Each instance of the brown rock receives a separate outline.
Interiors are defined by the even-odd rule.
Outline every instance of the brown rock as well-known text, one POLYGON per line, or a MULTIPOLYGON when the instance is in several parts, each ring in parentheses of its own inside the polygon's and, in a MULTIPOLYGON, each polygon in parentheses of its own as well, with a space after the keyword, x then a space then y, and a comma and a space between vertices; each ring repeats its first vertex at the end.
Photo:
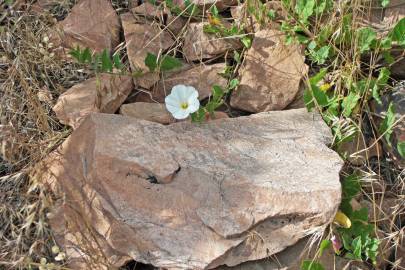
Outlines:
POLYGON ((154 87, 150 93, 145 91, 141 92, 137 98, 136 101, 155 102, 163 103, 166 96, 170 94, 171 90, 175 85, 182 84, 192 86, 199 92, 199 99, 202 100, 210 96, 213 85, 218 85, 224 87, 227 85, 227 80, 218 73, 225 71, 226 64, 220 63, 219 64, 209 65, 202 65, 191 67, 190 69, 173 74, 167 75, 167 77, 160 80, 158 84, 154 87))
POLYGON ((57 28, 52 31, 52 40, 56 45, 60 45, 65 48, 75 48, 77 45, 83 48, 88 47, 94 51, 100 52, 106 49, 109 51, 113 50, 119 43, 119 35, 120 27, 119 18, 109 0, 81 0, 74 6, 68 16, 58 24, 57 28))
POLYGON ((166 27, 176 36, 178 36, 181 32, 187 23, 188 21, 188 19, 184 17, 176 15, 170 12, 169 11, 167 18, 166 27))
POLYGON ((213 58, 219 55, 224 54, 228 50, 241 48, 242 44, 236 39, 226 38, 219 38, 215 35, 204 33, 203 28, 206 23, 190 23, 188 27, 184 38, 183 49, 183 53, 186 59, 193 61, 202 59, 213 58))
MULTIPOLYGON (((332 220, 339 205, 341 197, 339 174, 342 164, 340 157, 326 146, 333 139, 330 130, 318 115, 301 110, 290 110, 277 112, 268 112, 235 119, 221 119, 199 125, 184 122, 166 126, 155 123, 117 115, 91 114, 59 149, 43 164, 48 166, 48 177, 42 176, 65 201, 61 210, 69 235, 82 235, 77 243, 65 250, 72 263, 95 253, 86 248, 97 242, 109 264, 117 267, 129 256, 142 263, 150 263, 157 267, 188 269, 209 269, 224 264, 232 266, 245 261, 261 259, 279 252, 312 232, 320 231, 332 220)), ((61 216, 55 213, 59 221, 61 216)))
POLYGON ((150 19, 164 17, 162 16, 167 15, 167 10, 166 10, 161 6, 157 6, 149 2, 145 2, 140 5, 131 9, 132 13, 134 13, 136 15, 140 15, 146 18, 150 19))
POLYGON ((363 23, 376 29, 379 33, 381 35, 390 31, 396 24, 400 20, 405 17, 405 7, 402 0, 390 0, 390 1, 387 7, 383 8, 379 0, 373 0, 371 4, 372 8, 369 13, 363 14, 363 23))
POLYGON ((206 121, 221 119, 229 118, 228 114, 224 112, 219 111, 215 111, 213 116, 209 114, 206 115, 206 121))
POLYGON ((175 120, 167 110, 164 104, 156 103, 137 102, 135 103, 125 104, 121 106, 120 110, 120 114, 127 116, 133 117, 153 122, 164 124, 169 124, 174 122, 175 120))
POLYGON ((295 109, 306 108, 306 105, 303 97, 306 87, 305 82, 303 81, 301 81, 299 87, 298 93, 296 95, 294 99, 286 108, 287 109, 295 109))
POLYGON ((160 29, 158 25, 154 24, 138 24, 132 14, 127 13, 120 16, 121 17, 126 43, 126 48, 131 68, 133 73, 137 74, 134 79, 134 82, 137 87, 148 89, 154 85, 159 79, 159 74, 155 73, 149 72, 149 68, 145 65, 145 59, 148 52, 157 55, 161 52, 166 50, 172 45, 174 41, 169 33, 160 29))
POLYGON ((295 244, 278 253, 261 260, 253 261, 246 262, 236 266, 231 267, 225 266, 220 266, 214 270, 288 270, 301 270, 299 266, 302 260, 302 256, 308 244, 308 238, 304 238, 299 241, 295 244))
POLYGON ((231 94, 231 106, 243 110, 250 112, 258 112, 274 110, 282 110, 293 101, 298 92, 301 79, 308 69, 304 62, 304 56, 300 53, 300 49, 298 45, 285 45, 285 36, 279 31, 269 29, 267 30, 262 30, 256 33, 251 47, 246 54, 244 63, 240 71, 241 76, 239 88, 231 94))
POLYGON ((93 112, 114 113, 120 106, 126 98, 132 89, 132 78, 128 76, 123 76, 102 74, 97 78, 92 78, 74 86, 61 95, 53 109, 61 123, 71 126, 75 129, 87 115, 93 112))

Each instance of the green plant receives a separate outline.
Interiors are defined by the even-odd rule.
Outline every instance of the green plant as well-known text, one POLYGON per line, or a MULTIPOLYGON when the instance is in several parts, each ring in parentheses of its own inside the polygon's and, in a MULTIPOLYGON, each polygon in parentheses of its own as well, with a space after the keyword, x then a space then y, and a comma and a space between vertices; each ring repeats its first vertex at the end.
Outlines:
POLYGON ((172 70, 178 68, 182 66, 182 62, 176 58, 168 55, 165 55, 161 57, 159 57, 154 54, 148 52, 144 62, 145 62, 145 64, 149 69, 152 72, 156 71, 156 70, 164 72, 172 70))
POLYGON ((342 212, 350 219, 352 224, 350 228, 337 228, 343 242, 344 253, 343 253, 346 258, 358 260, 370 260, 374 265, 376 262, 376 258, 378 251, 379 240, 373 236, 374 226, 368 223, 368 212, 367 208, 362 208, 358 210, 353 210, 350 202, 361 190, 360 177, 356 174, 352 174, 345 178, 342 184, 343 197, 341 207, 342 212))
POLYGON ((105 49, 100 53, 96 53, 92 52, 89 48, 82 49, 78 46, 75 48, 70 50, 69 53, 75 60, 82 64, 87 64, 91 66, 96 73, 113 72, 113 69, 123 70, 124 66, 121 61, 118 54, 115 54, 111 57, 110 53, 105 49))
MULTIPOLYGON (((184 8, 174 3, 173 0, 166 0, 162 2, 166 5, 166 6, 173 14, 181 16, 194 17, 200 13, 202 13, 201 12, 197 5, 193 3, 189 0, 184 0, 184 8)), ((150 1, 152 4, 156 5, 156 0, 150 1)))
POLYGON ((236 79, 232 79, 229 83, 225 90, 221 86, 215 85, 213 86, 212 90, 212 94, 208 102, 205 106, 200 106, 199 110, 191 115, 192 122, 202 122, 206 116, 207 112, 211 117, 215 117, 214 113, 217 108, 223 104, 224 100, 224 96, 228 94, 239 85, 239 81, 236 79))
POLYGON ((214 4, 210 9, 210 13, 208 14, 208 18, 209 24, 204 25, 203 31, 206 33, 215 35, 220 38, 229 37, 238 37, 243 45, 247 48, 250 48, 252 41, 251 36, 247 35, 244 31, 243 26, 239 26, 235 23, 227 27, 222 21, 222 17, 219 15, 219 11, 214 4))

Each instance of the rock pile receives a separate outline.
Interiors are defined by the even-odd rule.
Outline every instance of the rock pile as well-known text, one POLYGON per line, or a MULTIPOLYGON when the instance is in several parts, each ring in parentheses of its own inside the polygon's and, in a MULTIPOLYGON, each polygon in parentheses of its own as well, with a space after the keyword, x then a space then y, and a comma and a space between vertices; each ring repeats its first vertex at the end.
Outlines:
MULTIPOLYGON (((205 115, 208 122, 198 125, 185 121, 179 123, 167 112, 163 103, 173 86, 181 83, 197 88, 202 104, 210 97, 213 85, 228 88, 229 62, 236 50, 241 52, 243 45, 237 38, 220 38, 204 31, 206 23, 177 15, 168 7, 133 1, 130 10, 118 15, 107 0, 80 0, 65 19, 58 23, 52 36, 61 53, 78 45, 99 53, 105 48, 112 53, 120 43, 124 45, 129 72, 125 75, 115 71, 92 78, 74 86, 61 95, 53 109, 61 122, 75 129, 63 145, 44 161, 42 178, 61 199, 50 220, 59 244, 67 251, 69 266, 75 269, 104 269, 121 266, 131 260, 169 269, 223 269, 241 264, 255 265, 258 260, 283 251, 298 253, 306 236, 323 229, 331 221, 340 202, 339 172, 343 161, 327 146, 332 140, 330 131, 319 116, 303 109, 278 111, 287 108, 302 108, 302 79, 308 70, 299 46, 285 44, 283 35, 276 26, 263 30, 257 24, 250 35, 253 41, 251 47, 247 48, 237 76, 241 84, 230 96, 230 100, 213 115, 205 115), (161 57, 167 53, 182 61, 181 67, 168 71, 150 70, 144 61, 148 53, 161 57), (229 111, 238 114, 259 113, 244 117, 228 118, 229 111)), ((206 1, 193 0, 199 7, 207 9, 214 4, 222 11, 238 4, 232 0, 206 1)), ((231 8, 235 21, 241 21, 238 10, 231 8)), ((172 1, 182 7, 185 1, 172 1)), ((280 6, 275 6, 282 17, 280 6)))

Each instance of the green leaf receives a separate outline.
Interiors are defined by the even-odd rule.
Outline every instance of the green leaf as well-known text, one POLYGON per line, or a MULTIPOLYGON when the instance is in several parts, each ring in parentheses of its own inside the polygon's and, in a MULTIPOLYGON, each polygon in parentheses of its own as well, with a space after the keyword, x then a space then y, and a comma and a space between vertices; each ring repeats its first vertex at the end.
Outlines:
POLYGON ((313 14, 316 1, 314 0, 297 0, 296 5, 296 12, 303 23, 306 23, 307 22, 309 17, 313 14))
POLYGON ((236 63, 240 64, 241 62, 241 56, 239 52, 238 51, 234 51, 234 54, 233 59, 234 59, 236 63))
POLYGON ((151 72, 154 72, 156 69, 158 65, 158 61, 157 56, 153 54, 148 52, 146 57, 144 61, 145 65, 148 67, 151 72))
POLYGON ((359 49, 360 53, 368 52, 376 41, 377 36, 376 32, 372 29, 368 27, 364 27, 366 28, 362 28, 357 31, 357 42, 359 49))
POLYGON ((391 35, 393 41, 397 41, 399 45, 405 46, 405 18, 402 18, 394 27, 392 30, 391 35))
POLYGON ((326 68, 322 68, 318 73, 310 78, 309 81, 311 85, 315 85, 319 83, 325 76, 327 72, 327 69, 326 68))
POLYGON ((121 61, 118 54, 115 54, 113 57, 113 59, 114 67, 121 70, 123 67, 124 66, 121 61))
POLYGON ((389 5, 390 1, 391 0, 381 0, 381 6, 385 8, 386 7, 389 5))
POLYGON ((397 144, 397 148, 398 152, 402 158, 405 158, 405 141, 402 141, 397 144))
POLYGON ((197 112, 192 113, 191 116, 191 121, 195 123, 201 123, 205 116, 205 109, 202 107, 200 107, 197 112))
POLYGON ((385 133, 384 136, 384 137, 390 147, 391 145, 390 138, 393 131, 393 126, 395 122, 395 115, 394 106, 391 101, 391 103, 389 105, 386 115, 383 121, 380 126, 379 131, 381 134, 385 133))
POLYGON ((276 16, 276 13, 274 9, 270 9, 267 14, 267 16, 270 18, 268 19, 275 20, 276 16))
POLYGON ((203 32, 209 34, 213 34, 220 33, 220 30, 218 26, 209 24, 207 24, 203 26, 203 32))
POLYGON ((350 200, 355 196, 361 191, 360 177, 356 174, 354 173, 346 177, 342 183, 342 186, 343 198, 346 199, 350 200))
POLYGON ((228 89, 231 90, 236 88, 239 84, 240 83, 238 79, 235 78, 233 79, 229 82, 229 86, 228 89))
POLYGON ((373 262, 371 263, 376 264, 376 259, 378 252, 378 247, 380 243, 378 239, 376 238, 372 238, 366 248, 366 253, 365 251, 367 258, 368 258, 373 262))
POLYGON ((350 92, 349 95, 344 98, 342 104, 343 114, 345 117, 349 117, 352 113, 352 111, 357 105, 360 98, 360 95, 356 93, 352 92, 350 92))
POLYGON ((377 84, 380 86, 385 86, 387 84, 390 74, 390 72, 388 68, 384 67, 380 70, 380 71, 379 75, 377 79, 377 84))
POLYGON ((224 94, 224 90, 222 89, 223 88, 217 85, 214 85, 212 89, 213 100, 217 102, 221 99, 224 94))
POLYGON ((301 265, 301 270, 324 270, 324 268, 322 264, 316 261, 308 260, 304 260, 301 265))
POLYGON ((311 111, 314 106, 315 106, 313 97, 309 88, 305 89, 303 96, 303 99, 308 111, 311 111))
POLYGON ((324 251, 324 250, 328 249, 331 245, 331 241, 327 239, 326 239, 322 240, 322 241, 320 245, 319 252, 319 256, 321 257, 324 251))
POLYGON ((75 61, 81 62, 81 51, 79 46, 76 46, 78 47, 72 49, 69 51, 69 55, 70 55, 75 59, 77 60, 75 61))
POLYGON ((163 71, 169 71, 178 68, 182 66, 182 62, 176 58, 166 55, 166 57, 165 55, 161 61, 160 66, 160 70, 163 71))
POLYGON ((326 107, 328 104, 328 98, 326 94, 322 91, 319 88, 319 87, 312 85, 314 86, 311 86, 312 91, 313 95, 319 106, 324 107, 326 107))
POLYGON ((329 56, 330 46, 324 46, 317 50, 312 50, 312 49, 308 52, 310 52, 310 56, 314 62, 318 63, 319 64, 324 64, 326 60, 327 60, 329 56))
POLYGON ((395 58, 391 55, 390 51, 384 51, 383 54, 384 60, 389 64, 391 64, 395 62, 395 58))
POLYGON ((252 41, 251 37, 248 36, 244 36, 240 39, 242 43, 246 48, 250 48, 252 43, 252 41))
POLYGON ((112 71, 113 67, 112 60, 111 62, 110 56, 106 49, 104 49, 101 55, 101 70, 104 71, 112 71))
POLYGON ((356 259, 361 259, 362 247, 362 241, 360 236, 354 239, 352 243, 353 255, 354 255, 356 259))
POLYGON ((92 59, 92 55, 90 50, 89 48, 85 48, 82 53, 81 58, 81 62, 84 63, 91 63, 92 59))
POLYGON ((386 50, 387 50, 391 49, 392 45, 392 38, 390 37, 384 37, 380 42, 381 49, 386 50))
POLYGON ((365 223, 368 219, 368 209, 364 207, 360 209, 355 211, 350 215, 350 219, 354 222, 355 221, 365 221, 365 223))
POLYGON ((217 5, 212 5, 210 9, 211 12, 214 17, 218 17, 219 16, 219 12, 216 6, 217 5))
POLYGON ((384 67, 380 70, 380 72, 375 84, 373 85, 372 90, 372 94, 373 98, 377 101, 378 104, 382 104, 382 102, 380 98, 380 90, 387 84, 390 74, 390 72, 388 68, 384 67))

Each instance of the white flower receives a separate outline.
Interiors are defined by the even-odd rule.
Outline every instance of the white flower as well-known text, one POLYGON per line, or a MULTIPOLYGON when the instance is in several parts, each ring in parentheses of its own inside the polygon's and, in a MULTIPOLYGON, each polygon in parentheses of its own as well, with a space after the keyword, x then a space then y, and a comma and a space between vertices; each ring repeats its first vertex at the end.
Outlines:
POLYGON ((199 108, 200 104, 198 98, 198 91, 194 87, 190 86, 180 85, 175 85, 172 89, 171 93, 165 98, 165 102, 167 110, 172 114, 174 118, 179 119, 184 119, 188 117, 192 113, 196 112, 199 108))

